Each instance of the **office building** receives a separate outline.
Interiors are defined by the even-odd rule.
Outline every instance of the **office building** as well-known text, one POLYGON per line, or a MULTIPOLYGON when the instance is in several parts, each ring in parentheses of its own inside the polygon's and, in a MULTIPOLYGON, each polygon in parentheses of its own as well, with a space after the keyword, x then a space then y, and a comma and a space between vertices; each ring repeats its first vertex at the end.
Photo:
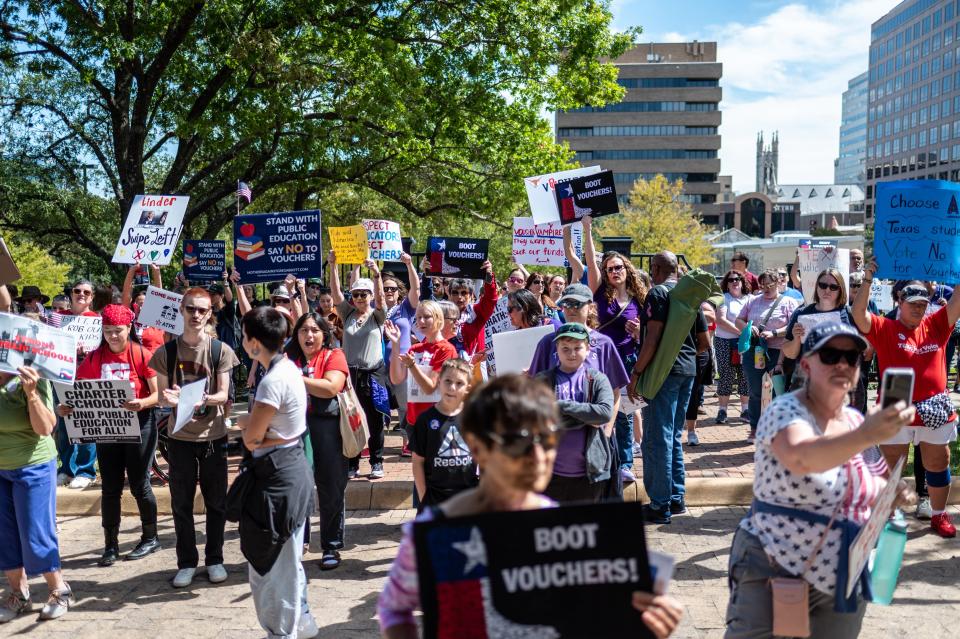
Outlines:
POLYGON ((842 112, 839 139, 839 147, 838 156, 834 163, 834 184, 855 184, 863 188, 866 180, 866 146, 868 79, 868 72, 865 72, 848 81, 848 88, 842 95, 842 112))
POLYGON ((638 45, 612 61, 619 70, 618 82, 627 90, 622 102, 601 107, 585 107, 556 113, 557 141, 569 143, 581 165, 597 165, 614 171, 618 194, 625 197, 637 179, 663 174, 668 180, 684 180, 683 198, 701 213, 706 224, 719 224, 715 207, 721 196, 719 148, 722 140, 719 134, 722 64, 718 62, 716 42, 696 42, 689 43, 655 43, 638 45))
POLYGON ((913 179, 939 179, 957 181, 960 177, 960 38, 960 0, 906 0, 872 24, 869 57, 865 211, 867 223, 873 223, 875 187, 878 181, 913 179))

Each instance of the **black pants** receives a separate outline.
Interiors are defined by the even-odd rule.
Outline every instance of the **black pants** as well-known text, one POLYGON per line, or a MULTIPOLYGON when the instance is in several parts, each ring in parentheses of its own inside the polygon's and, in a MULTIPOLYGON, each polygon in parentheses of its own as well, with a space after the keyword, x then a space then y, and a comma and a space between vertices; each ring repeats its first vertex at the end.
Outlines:
POLYGON ((339 417, 308 416, 308 424, 313 455, 314 479, 318 496, 321 546, 324 551, 342 549, 344 545, 345 493, 347 484, 348 460, 342 453, 343 444, 339 428, 339 417))
POLYGON ((177 556, 178 568, 196 568, 199 562, 193 513, 193 505, 198 482, 204 502, 206 514, 206 532, 205 565, 222 564, 225 523, 225 505, 227 489, 227 436, 213 441, 189 442, 172 439, 168 441, 169 469, 169 483, 177 543, 177 556))
MULTIPOLYGON (((366 417, 369 430, 368 446, 370 455, 370 465, 383 463, 384 435, 384 415, 378 411, 374 403, 373 398, 368 386, 369 382, 365 383, 357 382, 359 377, 367 374, 363 373, 355 374, 351 368, 351 381, 354 385, 360 405, 366 417)), ((349 467, 353 469, 359 469, 359 456, 349 460, 349 467)))
POLYGON ((587 477, 567 477, 554 474, 543 494, 562 504, 579 503, 599 503, 604 495, 607 487, 608 480, 590 483, 587 477))
POLYGON ((106 527, 119 526, 121 522, 121 501, 125 476, 129 483, 130 491, 137 503, 142 524, 157 524, 157 504, 150 482, 149 470, 154 458, 157 445, 157 431, 152 409, 146 409, 137 413, 140 424, 141 442, 134 443, 97 444, 97 457, 102 480, 102 496, 101 513, 102 525, 106 527))

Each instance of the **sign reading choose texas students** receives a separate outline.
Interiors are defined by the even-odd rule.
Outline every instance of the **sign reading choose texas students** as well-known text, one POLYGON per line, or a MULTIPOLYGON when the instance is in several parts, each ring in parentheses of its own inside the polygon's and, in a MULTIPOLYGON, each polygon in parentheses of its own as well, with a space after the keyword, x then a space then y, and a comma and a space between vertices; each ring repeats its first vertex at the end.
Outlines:
POLYGON ((421 604, 424 614, 424 637, 442 639, 463 637, 464 628, 469 627, 471 637, 560 638, 564 637, 621 638, 627 628, 631 636, 653 637, 630 602, 634 591, 652 592, 652 581, 643 533, 642 512, 640 503, 607 503, 487 514, 460 518, 444 518, 416 523, 414 529, 421 604))

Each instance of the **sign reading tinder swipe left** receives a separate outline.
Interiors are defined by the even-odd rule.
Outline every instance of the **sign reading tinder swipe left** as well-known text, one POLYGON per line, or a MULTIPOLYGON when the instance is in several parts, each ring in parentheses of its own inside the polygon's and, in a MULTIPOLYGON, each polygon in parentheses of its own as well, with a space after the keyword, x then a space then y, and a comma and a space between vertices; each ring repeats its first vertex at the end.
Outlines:
POLYGON ((234 218, 234 265, 240 274, 241 282, 245 284, 283 280, 288 273, 300 279, 320 277, 322 273, 321 240, 321 214, 319 210, 298 211, 238 216, 234 218))

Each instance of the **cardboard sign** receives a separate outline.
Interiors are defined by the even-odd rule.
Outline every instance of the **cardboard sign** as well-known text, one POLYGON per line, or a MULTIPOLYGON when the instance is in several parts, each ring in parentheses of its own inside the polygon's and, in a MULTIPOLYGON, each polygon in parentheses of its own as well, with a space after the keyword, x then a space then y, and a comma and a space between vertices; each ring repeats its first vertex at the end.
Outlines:
POLYGON ((524 183, 534 224, 547 224, 553 222, 559 222, 560 218, 556 200, 555 191, 557 185, 578 177, 595 174, 602 169, 598 166, 592 166, 524 178, 524 183))
POLYGON ((493 335, 492 344, 496 359, 496 374, 501 375, 512 373, 523 373, 530 368, 537 345, 543 336, 554 333, 555 329, 552 323, 544 326, 539 326, 499 333, 493 335))
POLYGON ((71 382, 75 379, 77 343, 75 335, 58 328, 21 316, 0 312, 0 371, 15 373, 20 366, 29 366, 35 369, 42 378, 59 381, 71 382))
POLYGON ((494 311, 484 326, 486 351, 485 352, 485 358, 486 374, 487 378, 491 378, 495 376, 497 372, 496 362, 493 344, 493 336, 497 334, 515 330, 510 319, 507 309, 508 305, 508 296, 505 294, 499 297, 495 306, 494 311))
POLYGON ((799 254, 799 261, 798 268, 800 276, 803 295, 807 304, 813 303, 814 294, 817 284, 819 273, 828 268, 833 268, 840 272, 847 287, 849 282, 849 250, 827 246, 811 249, 800 249, 799 254))
MULTIPOLYGON (((568 267, 569 263, 566 258, 563 247, 563 227, 558 223, 551 223, 540 225, 535 225, 532 218, 515 217, 513 223, 513 259, 515 263, 539 266, 553 266, 568 267)), ((582 243, 583 237, 582 226, 579 222, 571 226, 571 237, 573 249, 578 256, 582 258, 582 243)))
POLYGON ((876 201, 876 220, 874 226, 874 252, 879 268, 875 276, 894 280, 913 279, 953 283, 960 281, 960 208, 958 204, 960 184, 933 180, 882 182, 877 184, 876 201))
POLYGON ((185 385, 181 387, 176 412, 176 418, 174 427, 172 432, 175 433, 182 429, 193 418, 196 408, 201 402, 206 389, 207 381, 205 378, 185 385))
POLYGON ((331 249, 336 253, 337 263, 342 264, 363 264, 365 260, 369 259, 369 248, 367 232, 363 225, 354 225, 343 227, 327 227, 331 243, 331 249))
POLYGON ((202 281, 209 282, 222 280, 224 271, 226 271, 225 248, 225 240, 204 240, 185 240, 183 247, 183 272, 188 281, 202 281))
POLYGON ((135 263, 165 265, 169 264, 178 241, 189 196, 155 195, 137 195, 133 201, 114 253, 113 262, 120 264, 131 264, 135 263))
POLYGON ((870 298, 881 313, 886 313, 892 310, 894 305, 892 297, 892 284, 875 277, 870 284, 870 298))
POLYGON ((362 224, 366 232, 369 251, 369 259, 375 260, 399 262, 403 253, 403 248, 399 223, 386 220, 363 219, 362 224))
POLYGON ((631 636, 653 637, 631 604, 633 591, 653 591, 644 536, 640 503, 607 503, 533 510, 491 513, 471 517, 445 518, 413 524, 425 639, 465 636, 457 632, 469 626, 471 637, 515 637, 538 638, 583 637, 620 639, 628 628, 631 636))
POLYGON ((61 321, 60 328, 76 336, 78 348, 85 353, 96 349, 101 344, 102 338, 102 318, 99 316, 84 316, 62 315, 60 319, 61 321))
POLYGON ((8 249, 2 237, 0 237, 0 285, 10 284, 21 279, 21 274, 8 249))
POLYGON ((74 408, 72 414, 64 418, 68 436, 71 442, 76 444, 93 443, 141 443, 141 434, 137 413, 123 408, 124 404, 134 398, 132 383, 127 379, 104 379, 102 380, 78 380, 72 385, 55 382, 54 386, 60 402, 74 408))
POLYGON ((234 267, 239 271, 241 280, 245 284, 283 280, 289 273, 302 280, 322 276, 321 227, 321 217, 319 209, 299 211, 237 216, 234 220, 234 267))
POLYGON ((180 306, 184 295, 157 288, 151 285, 146 289, 144 302, 137 321, 138 326, 145 327, 151 326, 175 335, 182 335, 184 326, 183 318, 180 312, 180 306))
POLYGON ((579 221, 584 215, 589 215, 593 218, 620 213, 614 179, 613 172, 608 170, 591 175, 574 179, 559 186, 556 191, 557 206, 560 212, 560 221, 564 225, 579 221))
POLYGON ((481 267, 488 258, 489 240, 457 237, 429 237, 427 245, 427 256, 429 264, 427 274, 432 276, 455 277, 479 279, 485 277, 481 267))

